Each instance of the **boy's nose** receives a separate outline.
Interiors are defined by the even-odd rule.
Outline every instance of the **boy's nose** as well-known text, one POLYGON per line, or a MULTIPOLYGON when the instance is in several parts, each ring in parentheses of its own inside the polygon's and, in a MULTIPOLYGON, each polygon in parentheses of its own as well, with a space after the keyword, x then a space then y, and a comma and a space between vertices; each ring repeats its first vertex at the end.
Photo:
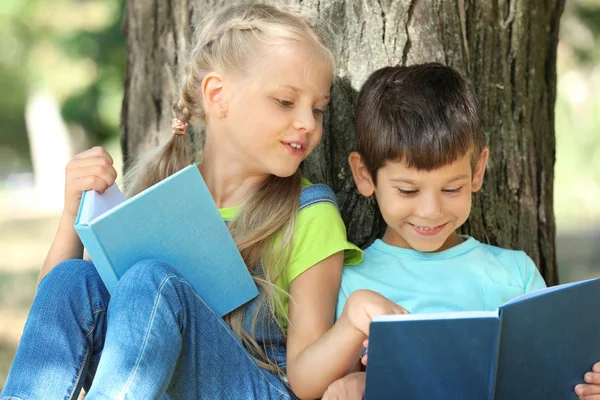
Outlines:
POLYGON ((423 196, 417 207, 417 211, 416 212, 417 216, 426 219, 435 219, 443 216, 442 207, 442 202, 439 196, 433 195, 428 196, 423 196))

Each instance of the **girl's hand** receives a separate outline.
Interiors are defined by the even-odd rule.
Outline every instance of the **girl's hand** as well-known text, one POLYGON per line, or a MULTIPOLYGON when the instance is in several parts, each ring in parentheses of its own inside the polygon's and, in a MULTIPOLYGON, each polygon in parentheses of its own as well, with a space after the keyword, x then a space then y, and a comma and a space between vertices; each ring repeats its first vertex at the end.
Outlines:
POLYGON ((362 400, 364 397, 366 378, 365 372, 356 372, 345 376, 332 383, 327 390, 321 400, 362 400))
POLYGON ((362 289, 352 292, 348 297, 345 307, 345 311, 351 324, 357 329, 363 333, 368 337, 369 333, 369 324, 375 316, 383 315, 408 314, 408 311, 380 294, 376 292, 362 289))
POLYGON ((66 167, 65 190, 65 201, 63 213, 74 219, 78 216, 77 215, 83 191, 92 189, 102 193, 116 181, 117 173, 113 165, 113 160, 109 153, 103 148, 98 146, 85 151, 74 156, 68 163, 66 167))
POLYGON ((585 384, 580 384, 575 387, 575 392, 581 400, 600 400, 600 361, 593 366, 592 371, 588 372, 584 375, 585 384))

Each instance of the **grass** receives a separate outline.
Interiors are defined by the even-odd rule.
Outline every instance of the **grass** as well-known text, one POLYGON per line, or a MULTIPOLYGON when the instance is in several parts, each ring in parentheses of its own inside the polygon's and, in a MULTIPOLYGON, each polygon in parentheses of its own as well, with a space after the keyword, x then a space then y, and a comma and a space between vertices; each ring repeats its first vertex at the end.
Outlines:
POLYGON ((42 218, 38 218, 11 220, 0 220, 0 272, 0 388, 2 388, 17 347, 26 319, 27 314, 35 295, 38 273, 55 231, 57 224, 57 216, 47 216, 42 218))

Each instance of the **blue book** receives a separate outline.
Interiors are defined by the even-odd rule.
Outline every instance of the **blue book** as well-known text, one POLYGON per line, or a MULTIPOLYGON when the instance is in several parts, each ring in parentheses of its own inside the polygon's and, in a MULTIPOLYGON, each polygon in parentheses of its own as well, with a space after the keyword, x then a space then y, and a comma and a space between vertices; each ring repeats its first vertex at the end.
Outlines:
POLYGON ((551 287, 517 297, 492 312, 464 312, 374 317, 370 327, 365 400, 401 399, 422 400, 428 399, 445 400, 507 400, 532 399, 559 400, 578 399, 573 390, 576 384, 583 383, 583 376, 600 358, 600 278, 551 287))
POLYGON ((149 259, 161 260, 175 267, 212 309, 222 316, 239 307, 258 295, 258 290, 196 166, 192 164, 129 199, 122 194, 115 183, 102 194, 92 191, 84 191, 75 225, 75 229, 109 292, 113 291, 118 281, 128 269, 137 262, 149 259))

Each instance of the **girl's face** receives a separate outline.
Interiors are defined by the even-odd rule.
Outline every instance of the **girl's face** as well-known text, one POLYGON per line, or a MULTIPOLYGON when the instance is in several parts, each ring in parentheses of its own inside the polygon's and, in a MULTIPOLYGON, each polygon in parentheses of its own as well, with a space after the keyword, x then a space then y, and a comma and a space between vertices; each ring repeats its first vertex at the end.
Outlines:
POLYGON ((327 58, 309 45, 295 44, 288 44, 284 46, 265 46, 264 56, 251 65, 245 78, 235 78, 227 82, 225 87, 226 93, 227 112, 223 120, 223 128, 219 134, 225 136, 219 142, 230 149, 229 154, 254 173, 275 175, 281 177, 286 177, 295 173, 301 163, 316 147, 322 136, 324 110, 329 102, 330 88, 332 81, 332 67, 327 58))

